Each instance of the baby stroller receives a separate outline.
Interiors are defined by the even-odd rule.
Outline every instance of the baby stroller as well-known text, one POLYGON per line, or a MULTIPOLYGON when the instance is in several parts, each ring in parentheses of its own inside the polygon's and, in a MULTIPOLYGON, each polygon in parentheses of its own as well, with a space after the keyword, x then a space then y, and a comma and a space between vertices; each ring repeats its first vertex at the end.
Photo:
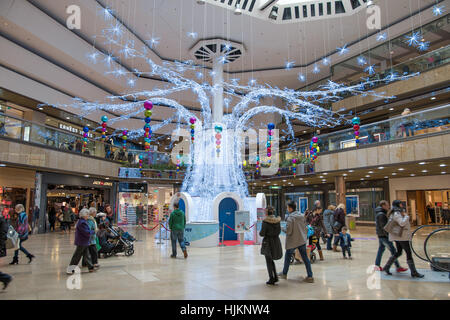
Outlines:
POLYGON ((134 254, 134 244, 135 238, 133 237, 122 229, 118 227, 117 230, 112 227, 108 227, 108 230, 114 238, 112 242, 113 246, 111 250, 104 255, 108 257, 124 252, 125 256, 130 256, 134 254))
MULTIPOLYGON (((316 244, 318 240, 316 236, 314 234, 314 228, 308 224, 307 228, 308 232, 307 233, 307 237, 309 241, 310 245, 308 245, 308 248, 310 248, 310 260, 313 264, 316 260, 316 255, 314 251, 316 250, 316 244)), ((296 248, 295 254, 291 256, 290 263, 293 264, 296 259, 299 263, 300 261, 299 253, 297 258, 296 255, 297 257, 297 252, 298 250, 296 248)))

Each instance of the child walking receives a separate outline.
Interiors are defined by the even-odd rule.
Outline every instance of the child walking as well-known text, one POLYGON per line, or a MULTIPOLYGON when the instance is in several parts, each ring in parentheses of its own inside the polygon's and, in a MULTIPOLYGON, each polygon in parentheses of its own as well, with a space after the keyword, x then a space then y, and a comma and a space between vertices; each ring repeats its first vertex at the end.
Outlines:
POLYGON ((283 254, 281 242, 279 237, 281 230, 280 222, 281 218, 276 216, 273 206, 266 209, 267 217, 263 221, 261 230, 260 235, 263 239, 261 249, 261 254, 265 256, 267 266, 267 270, 269 275, 269 279, 265 284, 273 285, 278 282, 278 278, 275 266, 274 260, 278 260, 282 258, 283 254))
POLYGON ((346 254, 347 252, 348 254, 348 259, 352 259, 351 254, 351 249, 350 251, 351 245, 351 241, 355 240, 351 238, 350 234, 347 233, 347 228, 344 226, 342 229, 341 233, 339 234, 339 238, 340 244, 342 251, 344 260, 345 259, 347 259, 346 254))

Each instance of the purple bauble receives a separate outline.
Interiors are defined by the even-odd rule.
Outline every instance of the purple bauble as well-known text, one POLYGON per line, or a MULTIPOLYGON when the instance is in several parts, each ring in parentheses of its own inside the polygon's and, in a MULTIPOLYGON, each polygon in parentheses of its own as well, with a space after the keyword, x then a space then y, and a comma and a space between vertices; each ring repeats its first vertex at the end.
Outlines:
POLYGON ((190 119, 190 123, 193 124, 195 124, 196 120, 196 118, 192 117, 190 119))
POLYGON ((312 140, 315 144, 316 143, 318 142, 318 138, 317 137, 313 137, 312 140))
POLYGON ((146 110, 150 110, 154 107, 153 106, 152 102, 148 101, 145 101, 144 103, 144 107, 146 110))

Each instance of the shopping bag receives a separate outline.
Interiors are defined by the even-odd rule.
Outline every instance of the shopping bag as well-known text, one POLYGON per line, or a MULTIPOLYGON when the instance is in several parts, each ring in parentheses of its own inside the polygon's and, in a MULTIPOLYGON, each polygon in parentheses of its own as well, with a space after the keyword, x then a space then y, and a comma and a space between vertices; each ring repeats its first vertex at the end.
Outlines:
POLYGON ((11 226, 9 226, 7 234, 6 249, 13 249, 15 250, 19 249, 20 241, 19 235, 15 229, 11 226))

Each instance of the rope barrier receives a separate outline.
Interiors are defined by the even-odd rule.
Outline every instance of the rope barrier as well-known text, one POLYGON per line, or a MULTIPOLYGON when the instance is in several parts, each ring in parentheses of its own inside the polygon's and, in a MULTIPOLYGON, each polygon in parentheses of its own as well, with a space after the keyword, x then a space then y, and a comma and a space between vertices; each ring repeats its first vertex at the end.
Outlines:
POLYGON ((141 223, 140 222, 140 226, 144 229, 148 231, 152 231, 160 225, 158 223, 155 227, 151 228, 147 228, 141 223))
POLYGON ((163 225, 165 224, 160 224, 162 227, 168 231, 172 231, 168 229, 163 225))
POLYGON ((232 228, 225 224, 224 224, 226 227, 233 231, 234 231, 236 230, 232 228))

